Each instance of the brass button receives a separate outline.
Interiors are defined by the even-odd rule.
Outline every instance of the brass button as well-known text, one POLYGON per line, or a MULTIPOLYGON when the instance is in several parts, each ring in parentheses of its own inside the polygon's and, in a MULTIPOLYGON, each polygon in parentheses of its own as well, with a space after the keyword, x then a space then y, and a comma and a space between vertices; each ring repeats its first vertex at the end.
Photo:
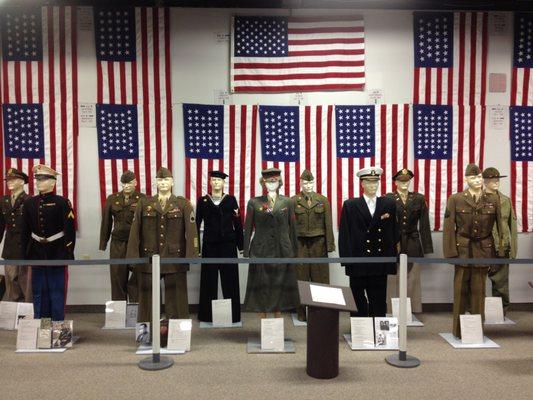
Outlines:
POLYGON ((367 249, 367 253, 370 253, 372 251, 369 249, 367 249))
POLYGON ((378 228, 378 232, 381 232, 381 228, 378 228))
POLYGON ((382 242, 382 239, 378 239, 378 242, 382 242))
POLYGON ((383 250, 380 248, 377 250, 380 252, 383 250))
POLYGON ((367 239, 367 243, 370 243, 372 241, 368 240, 367 239))
POLYGON ((164 225, 161 225, 161 228, 164 228, 164 225))

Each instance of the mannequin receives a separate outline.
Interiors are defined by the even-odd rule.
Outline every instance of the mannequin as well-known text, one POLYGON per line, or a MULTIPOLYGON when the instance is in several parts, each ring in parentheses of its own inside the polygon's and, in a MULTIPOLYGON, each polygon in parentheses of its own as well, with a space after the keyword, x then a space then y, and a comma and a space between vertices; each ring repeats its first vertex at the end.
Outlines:
MULTIPOLYGON (((211 193, 197 199, 196 221, 199 232, 203 221, 204 229, 202 248, 202 256, 217 258, 237 258, 237 250, 243 250, 243 232, 238 202, 235 197, 223 192, 225 181, 228 175, 220 171, 209 171, 211 193)), ((206 264, 201 266, 200 293, 198 320, 212 323, 212 300, 218 299, 218 274, 220 274, 223 297, 232 299, 232 319, 234 323, 241 321, 238 264, 206 264)))
MULTIPOLYGON (((311 257, 327 257, 329 252, 335 251, 335 246, 332 225, 332 219, 330 203, 326 197, 315 192, 315 182, 314 177, 309 170, 305 170, 300 177, 300 185, 302 189, 300 193, 292 197, 293 206, 295 211, 297 231, 298 247, 298 258, 311 257)), ((298 280, 329 284, 329 264, 302 264, 296 266, 297 278, 298 280)), ((306 316, 305 307, 300 306, 298 309, 298 319, 301 321, 306 321, 306 316)))
MULTIPOLYGON (((25 254, 21 242, 21 234, 24 223, 24 212, 23 203, 28 197, 24 190, 24 185, 28 183, 28 177, 25 173, 13 168, 9 168, 6 174, 6 181, 9 194, 2 197, 0 205, 0 243, 5 233, 5 238, 2 255, 5 260, 14 259, 20 260, 25 258, 25 254)), ((32 302, 31 279, 30 266, 5 265, 6 288, 7 298, 8 301, 17 302, 21 301, 28 302, 32 302)))
MULTIPOLYGON (((189 258, 198 257, 199 249, 197 231, 194 213, 191 203, 187 199, 172 194, 172 189, 174 182, 172 174, 168 169, 161 167, 156 174, 158 192, 155 196, 140 198, 136 208, 128 242, 127 253, 127 258, 150 257, 155 254, 159 254, 163 258, 185 257, 189 258)), ((186 274, 189 269, 189 265, 177 264, 161 264, 161 271, 165 285, 165 314, 167 319, 181 319, 189 317, 186 274)), ((151 264, 141 264, 135 266, 139 287, 139 303, 138 322, 151 322, 152 292, 151 264)))
MULTIPOLYGON (((494 225, 497 225, 498 238, 497 247, 501 256, 506 255, 502 245, 501 212, 500 203, 496 197, 483 191, 482 172, 476 164, 468 164, 465 173, 465 178, 468 188, 463 192, 452 195, 448 200, 445 214, 443 232, 443 251, 445 257, 454 258, 496 258, 495 245, 493 234, 494 225)), ((489 265, 456 265, 454 280, 453 333, 456 337, 461 338, 459 316, 465 312, 469 303, 471 314, 480 314, 484 320, 485 286, 489 265)))
MULTIPOLYGON (((75 218, 70 201, 63 197, 54 194, 56 179, 59 173, 44 165, 36 165, 33 170, 39 195, 26 199, 24 206, 25 223, 22 236, 22 243, 27 252, 27 259, 33 260, 52 259, 65 260, 74 259, 75 236, 75 218)), ((32 268, 32 279, 34 314, 34 319, 45 318, 50 318, 54 321, 60 321, 64 320, 68 275, 67 266, 62 266, 44 267, 36 266, 32 268)))
MULTIPOLYGON (((137 182, 134 172, 126 171, 121 176, 122 191, 111 195, 107 198, 103 209, 100 233, 100 250, 105 251, 108 242, 111 237, 110 250, 110 259, 125 258, 127 249, 127 245, 134 214, 139 199, 145 197, 144 194, 140 193, 136 190, 137 182)), ((132 267, 127 265, 110 265, 111 296, 112 300, 128 300, 128 296, 130 302, 137 302, 137 279, 132 267), (130 270, 132 273, 130 278, 129 276, 130 270)))
MULTIPOLYGON (((396 202, 387 197, 377 197, 380 176, 384 171, 376 166, 359 170, 356 175, 360 179, 363 190, 363 196, 359 198, 348 199, 343 204, 339 229, 339 253, 341 257, 396 257, 399 238, 396 219, 396 202)), ((386 310, 387 275, 396 273, 396 263, 375 263, 367 264, 359 263, 357 264, 343 264, 350 279, 350 285, 357 307, 357 312, 352 316, 363 317, 385 317, 386 310)))
MULTIPOLYGON (((244 237, 244 257, 295 257, 297 253, 297 244, 294 209, 290 198, 278 194, 282 184, 281 171, 276 168, 262 170, 260 182, 267 194, 250 199, 247 206, 244 237)), ((296 281, 296 274, 292 265, 278 264, 250 264, 244 306, 246 311, 259 313, 259 318, 266 318, 267 313, 273 313, 276 318, 281 317, 281 311, 296 309, 299 304, 299 299, 296 281)))
MULTIPOLYGON (((397 190, 393 193, 388 193, 387 196, 395 201, 397 214, 396 215, 400 232, 400 243, 399 252, 406 254, 410 257, 422 257, 426 254, 433 252, 433 247, 430 228, 428 208, 425 199, 423 195, 409 191, 411 181, 414 176, 413 172, 404 168, 396 173, 393 178, 397 190)), ((415 313, 422 313, 420 271, 420 267, 418 264, 408 263, 408 272, 407 295, 411 300, 412 311, 415 313)), ((399 295, 398 280, 398 275, 388 275, 387 293, 388 309, 391 311, 390 299, 399 295)))

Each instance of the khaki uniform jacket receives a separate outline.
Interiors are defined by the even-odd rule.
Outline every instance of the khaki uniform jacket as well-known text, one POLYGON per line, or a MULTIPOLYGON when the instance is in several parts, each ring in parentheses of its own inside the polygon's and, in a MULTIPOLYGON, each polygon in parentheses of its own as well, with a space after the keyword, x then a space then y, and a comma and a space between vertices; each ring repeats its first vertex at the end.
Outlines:
MULTIPOLYGON (((496 193, 500 200, 501 216, 502 241, 503 241, 502 245, 505 251, 509 251, 509 257, 513 259, 517 257, 517 220, 515 212, 512 206, 511 199, 499 192, 496 193)), ((495 225, 493 231, 493 235, 495 243, 498 243, 498 231, 495 225)))
POLYGON ((310 194, 311 201, 309 205, 305 194, 301 193, 290 198, 292 199, 296 220, 297 237, 315 237, 322 236, 326 238, 327 246, 327 251, 331 252, 335 251, 335 245, 332 226, 332 216, 330 204, 327 198, 321 194, 315 193, 310 194))
POLYGON ((3 196, 1 200, 0 209, 0 242, 1 242, 5 232, 5 240, 2 254, 2 258, 7 259, 25 259, 25 250, 22 243, 22 230, 25 223, 24 216, 24 211, 23 202, 29 197, 24 191, 17 196, 13 206, 11 203, 11 199, 9 195, 3 196))
POLYGON ((423 257, 424 254, 433 253, 433 248, 430 225, 428 208, 424 196, 420 193, 408 192, 406 203, 403 202, 398 192, 386 194, 395 201, 396 205, 397 218, 400 235, 400 252, 406 254, 411 257, 423 257))
MULTIPOLYGON (((127 258, 149 257, 158 253, 163 258, 173 258, 177 257, 196 258, 199 254, 199 245, 194 210, 189 200, 179 196, 171 195, 167 202, 163 211, 157 195, 150 197, 140 198, 136 208, 128 242, 127 258)), ((185 272, 189 270, 189 264, 161 264, 161 273, 185 272)), ((134 266, 138 272, 151 273, 151 264, 134 266)))
POLYGON ((496 256, 496 248, 501 249, 502 236, 500 203, 495 195, 484 193, 476 204, 469 190, 463 192, 452 195, 448 200, 445 214, 443 232, 443 252, 445 257, 452 258, 492 258, 496 256), (493 232, 495 225, 498 232, 498 245, 494 243, 493 232))
POLYGON ((131 226, 139 199, 145 197, 144 194, 134 191, 129 197, 129 201, 126 203, 123 191, 109 195, 106 200, 102 214, 100 234, 100 250, 104 251, 110 238, 115 241, 127 242, 129 237, 131 226))

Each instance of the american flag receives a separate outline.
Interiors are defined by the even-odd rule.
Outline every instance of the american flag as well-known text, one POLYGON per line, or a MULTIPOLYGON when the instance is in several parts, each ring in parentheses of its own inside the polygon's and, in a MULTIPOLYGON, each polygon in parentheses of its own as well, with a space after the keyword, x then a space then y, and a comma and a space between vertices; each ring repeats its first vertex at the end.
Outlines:
MULTIPOLYGON (((3 8, 0 17, 2 44, 2 63, 0 77, 0 101, 3 105, 2 110, 2 122, 0 126, 3 148, 0 154, 0 174, 4 176, 4 169, 13 167, 28 173, 31 180, 33 164, 42 163, 61 173, 56 185, 56 193, 69 198, 75 206, 77 202, 77 144, 78 130, 77 107, 77 26, 76 7, 62 7, 3 8)), ((29 186, 30 195, 36 193, 32 179, 29 186)), ((4 193, 4 185, 0 185, 0 194, 4 193)))
POLYGON ((102 108, 104 104, 117 104, 138 106, 139 137, 139 158, 128 157, 111 159, 100 157, 99 163, 101 195, 102 205, 109 194, 119 191, 119 182, 121 174, 127 169, 135 172, 142 192, 152 195, 157 169, 162 166, 172 169, 172 133, 170 58, 170 25, 168 8, 97 7, 93 8, 97 69, 97 102, 102 108))
POLYGON ((414 172, 414 191, 424 193, 429 208, 430 218, 435 230, 440 230, 442 226, 442 216, 445 209, 447 198, 453 193, 465 190, 464 179, 464 167, 470 163, 483 164, 484 118, 483 106, 443 105, 413 105, 414 172))
POLYGON ((414 18, 414 91, 413 104, 485 105, 486 99, 488 38, 488 12, 414 12, 414 18))
POLYGON ((210 191, 208 172, 214 170, 220 170, 228 174, 225 192, 234 195, 242 209, 250 198, 256 196, 262 192, 258 180, 260 175, 257 170, 257 106, 241 105, 217 105, 183 104, 183 114, 185 145, 185 194, 187 198, 194 202, 201 196, 210 191))
POLYGON ((363 90, 365 82, 364 57, 364 22, 361 16, 310 18, 274 16, 263 17, 251 16, 237 16, 232 19, 231 92, 272 92, 342 90, 363 90))
POLYGON ((516 13, 514 17, 514 47, 513 68, 511 86, 511 106, 518 105, 533 105, 533 76, 531 76, 531 69, 533 66, 533 13, 516 13))
POLYGON ((511 148, 511 196, 514 208, 517 213, 517 219, 518 231, 525 232, 533 231, 533 213, 532 209, 533 189, 533 106, 510 106, 511 148))

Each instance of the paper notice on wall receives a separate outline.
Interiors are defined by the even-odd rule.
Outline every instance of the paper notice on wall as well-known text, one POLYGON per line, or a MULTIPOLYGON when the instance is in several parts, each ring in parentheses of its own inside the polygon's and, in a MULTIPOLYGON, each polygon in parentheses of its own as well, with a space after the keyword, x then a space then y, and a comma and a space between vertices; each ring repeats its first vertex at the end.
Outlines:
POLYGON ((79 7, 77 8, 77 12, 78 26, 80 31, 92 31, 93 29, 93 18, 92 7, 79 7))
POLYGON ((215 90, 214 91, 214 104, 220 104, 222 105, 231 104, 231 95, 228 90, 222 89, 217 89, 215 90))
POLYGON ((381 104, 384 102, 384 98, 383 91, 382 89, 368 89, 367 92, 367 103, 370 104, 381 104))
POLYGON ((299 92, 294 92, 296 93, 291 93, 290 99, 290 103, 292 104, 299 105, 306 105, 307 103, 307 96, 305 93, 299 92))
POLYGON ((490 35, 497 36, 502 36, 507 34, 509 30, 509 21, 508 14, 503 12, 493 12, 489 14, 489 29, 490 35))
POLYGON ((214 32, 213 34, 215 42, 218 44, 227 43, 230 41, 230 33, 228 32, 214 32))
POLYGON ((96 108, 94 103, 79 103, 78 113, 79 121, 79 126, 83 127, 96 128, 96 108))
POLYGON ((509 107, 500 105, 489 106, 489 112, 490 128, 497 131, 503 131, 509 129, 508 117, 508 113, 509 107))

